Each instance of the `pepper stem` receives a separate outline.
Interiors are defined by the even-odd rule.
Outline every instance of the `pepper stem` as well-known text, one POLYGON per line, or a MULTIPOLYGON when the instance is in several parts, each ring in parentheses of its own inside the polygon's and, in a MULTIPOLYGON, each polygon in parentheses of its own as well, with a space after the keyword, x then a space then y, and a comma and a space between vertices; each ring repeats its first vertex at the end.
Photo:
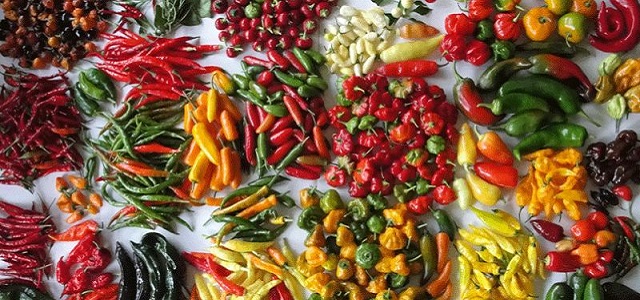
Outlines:
POLYGON ((588 120, 591 123, 597 127, 601 127, 601 125, 592 118, 582 110, 581 109, 578 115, 582 116, 588 120))
POLYGON ((458 73, 456 66, 456 63, 458 62, 454 62, 453 65, 454 74, 457 82, 459 82, 463 80, 462 76, 458 73))

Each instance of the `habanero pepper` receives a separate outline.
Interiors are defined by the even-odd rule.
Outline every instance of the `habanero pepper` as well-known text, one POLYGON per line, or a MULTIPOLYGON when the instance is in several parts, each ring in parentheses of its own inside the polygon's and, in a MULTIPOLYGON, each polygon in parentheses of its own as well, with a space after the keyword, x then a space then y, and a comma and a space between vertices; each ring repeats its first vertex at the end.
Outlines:
POLYGON ((456 83, 453 89, 454 98, 457 106, 463 114, 473 122, 480 125, 486 126, 494 124, 500 120, 502 116, 495 116, 487 107, 479 107, 478 104, 484 103, 482 98, 472 79, 468 78, 462 78, 457 72, 454 65, 454 69, 456 78, 456 83))
POLYGON ((475 39, 468 43, 464 60, 476 66, 480 66, 487 62, 491 57, 491 50, 488 44, 480 40, 475 39))
POLYGON ((477 21, 481 22, 489 18, 493 14, 494 10, 494 5, 492 0, 469 0, 467 4, 468 13, 470 20, 477 21))
POLYGON ((457 34, 446 34, 440 44, 439 49, 443 57, 448 61, 455 61, 459 60, 464 59, 466 52, 467 48, 467 44, 464 36, 457 34))
POLYGON ((457 13, 455 14, 450 14, 445 17, 444 24, 445 30, 447 34, 458 34, 464 36, 468 36, 472 35, 476 27, 476 23, 472 20, 466 14, 462 13, 457 13))
MULTIPOLYGON (((496 39, 504 41, 514 41, 518 39, 521 35, 520 22, 519 16, 515 13, 498 13, 494 18, 494 34, 496 39)), ((505 0, 508 1, 513 1, 511 0, 505 0)))

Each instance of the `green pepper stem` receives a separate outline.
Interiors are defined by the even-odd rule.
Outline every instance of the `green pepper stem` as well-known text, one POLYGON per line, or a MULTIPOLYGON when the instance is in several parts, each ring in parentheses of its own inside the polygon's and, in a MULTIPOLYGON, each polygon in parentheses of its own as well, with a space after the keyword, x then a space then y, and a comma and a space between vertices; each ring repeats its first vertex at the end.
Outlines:
POLYGON ((592 118, 582 110, 579 110, 581 111, 577 114, 585 118, 591 123, 597 127, 601 127, 601 125, 592 118))

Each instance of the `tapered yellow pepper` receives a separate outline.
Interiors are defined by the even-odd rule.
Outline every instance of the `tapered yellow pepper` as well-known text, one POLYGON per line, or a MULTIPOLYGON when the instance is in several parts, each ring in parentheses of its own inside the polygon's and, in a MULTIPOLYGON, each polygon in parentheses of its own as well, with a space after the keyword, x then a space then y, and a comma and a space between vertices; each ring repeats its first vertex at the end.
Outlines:
POLYGON ((220 151, 217 145, 211 132, 208 131, 206 124, 198 122, 194 125, 192 130, 192 134, 196 143, 200 148, 202 152, 206 155, 210 162, 216 165, 220 165, 220 161, 221 159, 220 155, 220 151))

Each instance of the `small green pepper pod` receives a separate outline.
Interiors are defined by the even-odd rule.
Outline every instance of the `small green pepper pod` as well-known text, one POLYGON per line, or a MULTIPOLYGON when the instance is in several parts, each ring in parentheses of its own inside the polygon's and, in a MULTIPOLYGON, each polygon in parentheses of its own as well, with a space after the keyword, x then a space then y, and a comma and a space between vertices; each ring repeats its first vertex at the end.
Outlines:
POLYGON ((477 82, 477 88, 488 91, 497 89, 517 72, 531 67, 531 63, 526 58, 520 57, 516 57, 508 60, 499 61, 490 66, 482 73, 477 82))
POLYGON ((524 138, 514 147, 513 152, 516 159, 520 160, 522 155, 536 151, 545 148, 552 148, 556 149, 563 148, 578 148, 583 146, 588 134, 587 129, 580 125, 569 123, 561 123, 548 126, 524 138))
POLYGON ((524 93, 512 93, 496 98, 490 103, 482 103, 478 105, 489 108, 495 115, 518 113, 527 110, 535 109, 547 112, 549 112, 550 108, 548 103, 545 99, 532 95, 524 93))
POLYGON ((536 109, 532 109, 517 113, 512 116, 504 123, 497 126, 491 127, 491 129, 505 131, 509 136, 520 137, 533 133, 545 125, 552 123, 562 123, 567 121, 567 118, 561 114, 551 113, 536 109))
POLYGON ((553 284, 545 296, 545 300, 569 300, 573 299, 573 297, 574 293, 572 289, 567 283, 563 282, 558 282, 554 284, 553 284))

